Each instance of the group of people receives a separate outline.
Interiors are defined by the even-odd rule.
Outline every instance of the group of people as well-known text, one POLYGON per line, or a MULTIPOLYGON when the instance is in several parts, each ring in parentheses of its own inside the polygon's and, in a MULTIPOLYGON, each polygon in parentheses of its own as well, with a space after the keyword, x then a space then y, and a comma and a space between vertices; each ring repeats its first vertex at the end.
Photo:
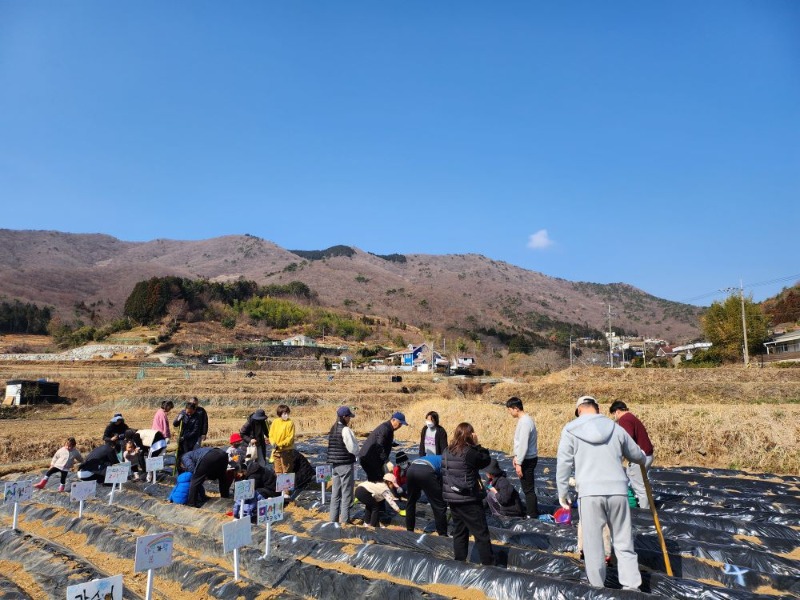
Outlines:
MULTIPOLYGON (((497 555, 491 543, 486 510, 501 517, 539 517, 539 506, 535 488, 535 471, 538 461, 538 436, 535 423, 518 397, 509 398, 505 404, 507 413, 517 421, 513 441, 512 465, 523 489, 520 495, 495 458, 480 445, 476 431, 469 422, 458 423, 449 439, 436 411, 427 412, 420 434, 418 456, 411 461, 403 451, 394 452, 396 464, 390 462, 396 430, 408 425, 403 412, 395 412, 369 434, 362 446, 350 425, 356 414, 346 405, 337 409, 335 421, 328 434, 327 462, 332 465, 332 491, 328 518, 331 522, 350 523, 355 500, 364 505, 364 522, 377 528, 387 504, 404 519, 407 531, 415 531, 417 504, 424 492, 431 507, 436 533, 447 537, 449 506, 455 560, 467 560, 471 534, 482 565, 496 565, 497 555), (358 461, 366 476, 366 481, 355 484, 355 466, 358 461), (486 473, 487 483, 481 479, 481 470, 486 473)), ((231 433, 227 450, 202 445, 208 434, 208 414, 193 397, 173 420, 168 419, 175 403, 165 400, 156 412, 150 429, 133 430, 119 413, 114 415, 103 433, 103 443, 83 458, 72 437, 54 454, 49 469, 35 487, 43 489, 52 475, 60 475, 59 491, 64 491, 68 472, 77 463, 79 479, 103 481, 107 467, 126 460, 139 475, 145 472, 145 458, 164 452, 176 429, 178 446, 177 465, 180 474, 169 500, 199 507, 205 499, 204 481, 217 479, 221 496, 229 499, 231 486, 236 479, 254 479, 256 497, 234 508, 238 516, 253 515, 256 501, 281 494, 275 490, 276 474, 293 472, 295 461, 295 430, 290 407, 281 403, 271 424, 263 408, 252 412, 238 432, 231 433)), ((626 589, 638 589, 642 582, 634 549, 628 493, 630 485, 641 508, 650 507, 644 478, 653 461, 654 448, 643 425, 621 400, 611 403, 611 419, 601 415, 597 399, 588 395, 577 398, 574 419, 563 428, 558 447, 556 477, 559 505, 571 512, 574 486, 581 528, 582 546, 587 576, 591 585, 603 587, 609 551, 604 545, 604 536, 611 539, 617 560, 619 583, 626 589)))
MULTIPOLYGON (((199 446, 179 453, 180 472, 175 488, 170 496, 170 501, 199 507, 206 499, 204 485, 205 480, 218 480, 221 498, 229 498, 231 486, 238 479, 250 479, 254 481, 255 496, 234 508, 236 515, 255 517, 254 507, 258 500, 276 496, 276 474, 293 473, 295 461, 295 426, 290 416, 291 410, 287 404, 280 404, 276 410, 277 419, 270 422, 264 410, 258 409, 249 415, 237 433, 233 432, 229 438, 230 446, 226 449, 199 446), (269 445, 272 453, 266 452, 269 445)), ((288 490, 283 492, 283 496, 289 496, 288 490)))
POLYGON ((208 415, 195 396, 187 401, 174 420, 169 415, 176 406, 169 400, 162 402, 154 415, 151 428, 137 430, 130 427, 121 413, 114 414, 102 433, 103 443, 91 450, 84 458, 78 450, 76 440, 68 437, 63 447, 54 454, 48 470, 34 487, 43 490, 51 476, 58 474, 60 478, 59 491, 65 491, 68 474, 76 465, 78 480, 104 482, 108 467, 123 462, 130 462, 133 480, 144 479, 146 471, 146 459, 163 454, 174 434, 177 442, 175 473, 178 477, 176 489, 170 497, 188 505, 199 506, 205 500, 204 481, 217 479, 222 497, 229 498, 232 482, 238 478, 259 478, 260 483, 266 475, 261 471, 274 470, 271 480, 274 491, 274 473, 288 473, 293 471, 295 454, 295 429, 290 417, 290 409, 285 403, 277 407, 276 420, 271 423, 262 408, 249 415, 239 431, 230 436, 230 447, 226 449, 204 446, 208 433, 208 415), (272 450, 271 455, 266 451, 269 445, 272 450))
POLYGON ((390 462, 395 432, 407 424, 404 413, 396 412, 371 432, 361 447, 349 425, 355 416, 350 407, 342 406, 337 411, 337 418, 328 435, 328 461, 332 466, 332 488, 329 521, 343 523, 350 522, 350 512, 354 496, 365 508, 364 522, 379 527, 379 516, 388 503, 405 520, 407 530, 413 531, 416 523, 416 505, 424 492, 432 508, 437 534, 448 536, 447 505, 452 516, 455 559, 463 561, 467 559, 469 535, 474 535, 482 564, 495 564, 484 509, 482 488, 479 471, 489 466, 492 461, 489 451, 478 444, 478 436, 470 423, 459 423, 449 443, 446 431, 439 423, 439 415, 434 411, 428 412, 420 435, 419 456, 410 462, 404 452, 396 452, 396 466, 390 462), (364 471, 367 480, 354 486, 355 466, 357 460, 364 471), (406 509, 400 509, 398 497, 406 497, 406 509))
POLYGON ((75 438, 68 437, 63 447, 56 451, 51 461, 50 467, 39 482, 33 485, 38 489, 44 489, 50 477, 56 474, 60 476, 59 492, 66 492, 66 483, 69 471, 76 465, 78 480, 104 482, 108 467, 123 462, 131 463, 132 477, 137 480, 144 478, 146 470, 146 458, 162 455, 166 450, 170 436, 169 422, 165 418, 174 405, 172 401, 164 401, 154 416, 152 428, 135 430, 128 425, 121 413, 114 414, 105 428, 102 435, 103 443, 91 450, 84 459, 78 450, 75 438))
MULTIPOLYGON (((435 411, 428 412, 420 437, 418 457, 409 461, 404 451, 395 452, 396 465, 390 462, 395 432, 408 423, 399 411, 373 430, 361 447, 350 425, 355 415, 350 407, 341 406, 328 435, 328 461, 332 466, 332 492, 329 516, 330 522, 349 523, 354 498, 365 506, 364 522, 378 528, 380 514, 388 505, 404 519, 407 531, 416 529, 416 506, 423 492, 430 503, 437 535, 448 536, 447 507, 451 514, 454 558, 462 562, 467 560, 470 534, 482 565, 495 565, 498 557, 491 543, 486 510, 501 517, 539 517, 539 506, 535 488, 535 470, 538 460, 538 437, 535 423, 518 396, 506 400, 507 413, 517 420, 513 442, 512 464, 522 486, 522 496, 487 449, 480 446, 477 433, 468 421, 457 425, 450 440, 435 411), (360 463, 367 480, 355 486, 355 462, 360 463), (481 470, 488 476, 485 485, 480 476, 481 470), (406 499, 404 510, 398 502, 401 497, 406 499)), ((632 414, 624 402, 616 400, 610 407, 611 419, 601 415, 596 398, 582 395, 575 404, 575 418, 562 429, 558 450, 556 477, 560 507, 572 513, 572 485, 576 491, 586 572, 591 586, 603 587, 607 568, 604 530, 610 533, 617 560, 620 584, 626 589, 638 589, 642 582, 633 545, 628 487, 632 488, 640 507, 649 508, 643 473, 653 464, 653 446, 641 421, 632 414)))

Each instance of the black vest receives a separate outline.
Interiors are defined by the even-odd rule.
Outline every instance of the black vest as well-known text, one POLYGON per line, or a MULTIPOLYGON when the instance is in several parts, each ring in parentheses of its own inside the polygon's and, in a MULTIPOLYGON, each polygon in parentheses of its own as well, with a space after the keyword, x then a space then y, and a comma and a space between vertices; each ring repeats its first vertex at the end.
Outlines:
POLYGON ((452 454, 449 449, 445 449, 442 456, 443 497, 446 502, 458 504, 473 502, 479 499, 477 481, 477 471, 466 463, 466 452, 459 454, 452 454))
POLYGON ((337 420, 329 432, 328 441, 328 462, 334 466, 339 465, 354 464, 356 457, 348 451, 342 436, 342 431, 345 426, 341 421, 337 420))

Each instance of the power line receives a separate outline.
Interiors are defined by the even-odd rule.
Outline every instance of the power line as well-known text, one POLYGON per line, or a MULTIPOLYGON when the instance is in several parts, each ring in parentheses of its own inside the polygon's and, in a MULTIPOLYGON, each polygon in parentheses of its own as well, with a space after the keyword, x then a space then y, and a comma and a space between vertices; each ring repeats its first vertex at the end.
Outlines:
MULTIPOLYGON (((743 287, 744 289, 748 289, 793 280, 795 281, 800 280, 800 273, 759 282, 743 287)), ((722 290, 718 289, 713 291, 694 297, 679 301, 685 303, 691 303, 703 299, 716 296, 720 294, 722 290)))

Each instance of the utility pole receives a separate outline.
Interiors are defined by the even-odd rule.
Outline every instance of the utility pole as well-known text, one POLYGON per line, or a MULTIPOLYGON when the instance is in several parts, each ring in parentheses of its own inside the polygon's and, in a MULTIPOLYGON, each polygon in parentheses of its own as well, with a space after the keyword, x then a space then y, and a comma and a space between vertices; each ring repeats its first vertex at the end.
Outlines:
POLYGON ((612 340, 611 319, 612 314, 611 310, 611 306, 612 305, 608 304, 608 332, 609 354, 609 365, 613 370, 613 344, 612 340))
POLYGON ((740 279, 740 289, 741 311, 742 316, 743 338, 743 349, 744 363, 746 367, 749 366, 749 354, 748 349, 747 330, 745 308, 744 298, 743 283, 740 279))
MULTIPOLYGON (((749 355, 748 348, 747 331, 745 307, 743 285, 742 280, 740 280, 740 286, 738 289, 740 297, 743 334, 743 354, 744 364, 747 368, 749 365, 749 355)), ((730 287, 722 290, 721 291, 732 294, 737 291, 738 288, 730 287)))
POLYGON ((572 338, 570 335, 569 342, 569 357, 570 369, 573 365, 572 348, 572 338))
POLYGON ((647 369, 646 368, 646 340, 647 338, 645 334, 643 337, 643 368, 647 369))

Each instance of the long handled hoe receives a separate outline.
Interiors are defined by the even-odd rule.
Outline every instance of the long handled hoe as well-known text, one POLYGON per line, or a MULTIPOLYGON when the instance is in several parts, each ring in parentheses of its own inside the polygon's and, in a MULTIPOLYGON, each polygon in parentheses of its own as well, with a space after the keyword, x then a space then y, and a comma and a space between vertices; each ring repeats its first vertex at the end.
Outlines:
POLYGON ((650 506, 651 513, 652 513, 656 530, 658 534, 662 551, 664 557, 666 572, 669 576, 673 576, 672 570, 665 541, 660 524, 656 509, 651 486, 645 469, 644 465, 639 465, 640 467, 650 506))
POLYGON ((181 451, 181 439, 183 424, 183 420, 181 420, 178 431, 178 446, 176 450, 176 459, 175 464, 173 470, 173 476, 177 477, 180 465, 181 454, 180 449, 181 451))

